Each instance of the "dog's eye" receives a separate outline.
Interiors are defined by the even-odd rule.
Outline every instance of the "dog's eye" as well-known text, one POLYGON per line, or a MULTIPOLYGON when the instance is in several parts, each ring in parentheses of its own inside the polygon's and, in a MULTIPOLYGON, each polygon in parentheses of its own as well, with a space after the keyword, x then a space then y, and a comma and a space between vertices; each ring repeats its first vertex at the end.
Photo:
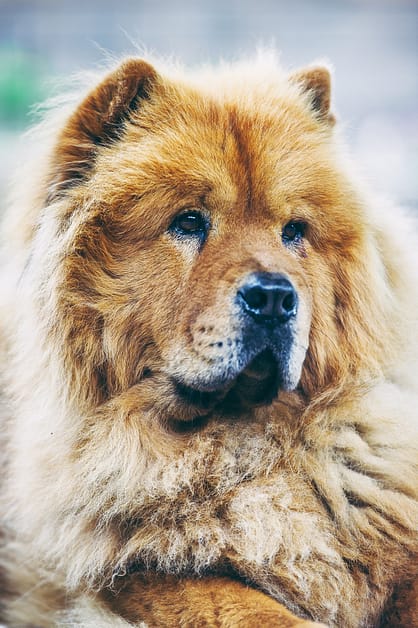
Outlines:
POLYGON ((296 243, 300 242, 303 238, 305 233, 306 228, 306 224, 300 221, 288 222, 283 228, 282 233, 282 240, 285 244, 292 243, 296 243))
POLYGON ((196 236, 202 239, 206 237, 208 229, 208 222, 205 216, 201 213, 197 211, 187 211, 177 215, 170 227, 170 230, 180 235, 187 236, 196 236))

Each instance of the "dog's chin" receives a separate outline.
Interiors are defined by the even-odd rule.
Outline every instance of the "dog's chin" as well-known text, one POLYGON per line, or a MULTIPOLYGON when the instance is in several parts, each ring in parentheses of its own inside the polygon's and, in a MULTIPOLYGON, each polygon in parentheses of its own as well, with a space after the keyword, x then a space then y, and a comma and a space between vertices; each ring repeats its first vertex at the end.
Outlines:
POLYGON ((230 378, 212 382, 203 386, 190 386, 176 379, 175 384, 177 393, 183 402, 189 403, 201 411, 206 409, 209 414, 215 407, 220 406, 225 410, 233 410, 239 407, 259 406, 271 403, 276 396, 284 380, 278 361, 271 350, 264 350, 255 357, 239 372, 230 378))

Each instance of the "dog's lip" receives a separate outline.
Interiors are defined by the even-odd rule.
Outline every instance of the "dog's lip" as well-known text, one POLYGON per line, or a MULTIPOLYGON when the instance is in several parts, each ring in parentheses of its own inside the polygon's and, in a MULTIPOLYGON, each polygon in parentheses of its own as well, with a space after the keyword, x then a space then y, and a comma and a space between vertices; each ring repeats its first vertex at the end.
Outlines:
POLYGON ((277 396, 280 385, 280 375, 279 362, 277 358, 271 350, 267 349, 257 355, 249 364, 238 376, 228 396, 233 405, 237 403, 250 406, 265 405, 271 402, 277 396))
POLYGON ((179 396, 190 404, 201 409, 210 409, 224 398, 228 391, 226 387, 213 390, 205 390, 190 386, 178 380, 173 380, 176 391, 179 396))
POLYGON ((279 374, 278 360, 270 349, 264 349, 251 359, 249 363, 232 377, 221 382, 215 382, 208 386, 190 385, 178 380, 173 380, 178 395, 191 404, 199 408, 210 410, 228 396, 229 400, 236 397, 235 388, 240 389, 239 396, 242 398, 246 397, 249 403, 251 397, 255 405, 269 402, 276 396, 279 384, 279 374))
POLYGON ((239 375, 244 375, 250 379, 257 381, 261 381, 264 380, 271 375, 271 371, 273 366, 277 371, 278 363, 277 359, 271 350, 266 349, 255 356, 248 365, 239 375))

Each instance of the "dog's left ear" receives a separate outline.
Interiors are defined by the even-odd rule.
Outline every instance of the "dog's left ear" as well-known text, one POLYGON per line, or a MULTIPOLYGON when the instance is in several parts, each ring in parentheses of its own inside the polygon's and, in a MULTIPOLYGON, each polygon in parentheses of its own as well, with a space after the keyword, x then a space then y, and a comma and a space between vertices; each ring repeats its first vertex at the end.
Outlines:
POLYGON ((103 79, 83 100, 68 119, 58 139, 52 158, 52 177, 49 200, 71 188, 89 175, 100 147, 113 143, 123 132, 123 126, 132 111, 140 107, 150 96, 159 78, 157 73, 151 65, 141 59, 132 58, 125 61, 103 79))
POLYGON ((330 112, 331 98, 331 75, 327 68, 320 66, 313 66, 297 71, 289 76, 290 81, 297 84, 301 87, 303 92, 307 92, 311 100, 311 108, 320 120, 326 122, 332 126, 335 122, 335 116, 330 112))

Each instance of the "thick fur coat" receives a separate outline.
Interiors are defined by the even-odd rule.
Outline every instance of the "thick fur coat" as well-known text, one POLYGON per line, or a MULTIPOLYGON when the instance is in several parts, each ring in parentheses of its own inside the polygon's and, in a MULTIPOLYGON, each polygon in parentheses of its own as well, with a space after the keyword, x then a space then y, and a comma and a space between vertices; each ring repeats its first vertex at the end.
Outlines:
POLYGON ((191 73, 130 59, 90 85, 87 92, 52 111, 33 137, 39 156, 17 177, 17 192, 4 221, 1 266, 0 316, 2 452, 1 619, 10 626, 299 626, 317 622, 340 628, 417 625, 417 454, 418 388, 417 383, 418 241, 412 220, 363 189, 347 160, 330 109, 329 71, 317 66, 288 74, 267 54, 257 60, 191 73))

